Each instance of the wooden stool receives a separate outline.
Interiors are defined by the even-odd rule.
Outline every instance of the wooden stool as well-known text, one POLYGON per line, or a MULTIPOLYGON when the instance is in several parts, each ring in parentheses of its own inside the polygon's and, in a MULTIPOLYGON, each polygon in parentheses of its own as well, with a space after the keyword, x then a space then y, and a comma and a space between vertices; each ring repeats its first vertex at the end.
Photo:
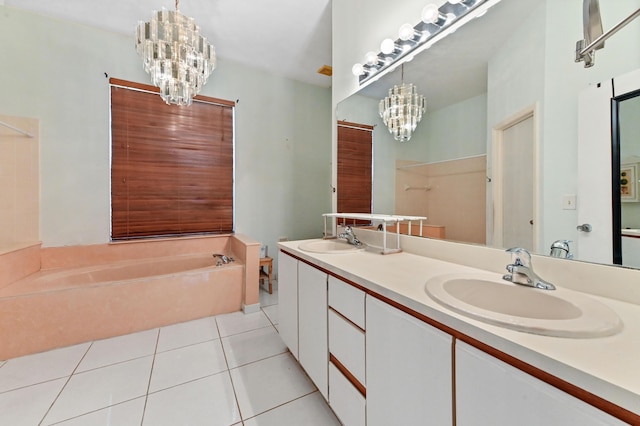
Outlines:
POLYGON ((259 264, 260 268, 259 277, 259 281, 268 280, 268 285, 269 293, 272 294, 272 282, 273 262, 273 258, 266 256, 268 257, 261 258, 259 264), (264 271, 264 267, 268 267, 268 272, 264 271))

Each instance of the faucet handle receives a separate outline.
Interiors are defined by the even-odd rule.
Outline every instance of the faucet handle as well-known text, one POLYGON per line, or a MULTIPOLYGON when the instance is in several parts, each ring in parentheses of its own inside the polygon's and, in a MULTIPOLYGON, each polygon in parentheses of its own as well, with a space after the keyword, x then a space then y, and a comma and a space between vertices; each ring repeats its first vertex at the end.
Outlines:
POLYGON ((518 247, 514 247, 512 248, 506 249, 506 253, 507 252, 511 253, 513 262, 514 265, 519 266, 530 266, 531 262, 531 255, 528 250, 518 247))

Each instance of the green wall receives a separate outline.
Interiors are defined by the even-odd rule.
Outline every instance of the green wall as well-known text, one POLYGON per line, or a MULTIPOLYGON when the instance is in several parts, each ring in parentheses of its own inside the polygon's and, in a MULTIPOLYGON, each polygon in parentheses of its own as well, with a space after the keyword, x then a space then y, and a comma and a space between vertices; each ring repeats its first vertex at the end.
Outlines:
MULTIPOLYGON (((149 80, 134 49, 133 30, 131 37, 41 16, 0 5, 0 73, 3 84, 0 100, 0 114, 39 118, 41 128, 41 237, 44 246, 82 245, 108 242, 110 221, 109 86, 106 76, 145 83, 149 80)), ((236 136, 236 230, 269 245, 271 256, 277 253, 276 241, 280 236, 294 239, 320 236, 322 231, 321 214, 330 210, 331 106, 331 89, 309 85, 226 61, 222 58, 203 90, 203 95, 237 101, 235 120, 236 136)))

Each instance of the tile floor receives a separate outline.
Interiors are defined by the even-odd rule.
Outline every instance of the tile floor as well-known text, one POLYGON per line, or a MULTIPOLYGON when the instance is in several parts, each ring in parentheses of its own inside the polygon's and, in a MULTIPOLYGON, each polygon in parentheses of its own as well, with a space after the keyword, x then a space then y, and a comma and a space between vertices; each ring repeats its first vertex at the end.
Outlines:
POLYGON ((0 424, 13 426, 58 425, 116 426, 139 425, 243 425, 247 426, 326 425, 340 425, 315 387, 292 357, 277 333, 277 292, 271 295, 261 289, 261 312, 245 315, 240 312, 216 316, 104 340, 91 342, 0 362, 0 424))

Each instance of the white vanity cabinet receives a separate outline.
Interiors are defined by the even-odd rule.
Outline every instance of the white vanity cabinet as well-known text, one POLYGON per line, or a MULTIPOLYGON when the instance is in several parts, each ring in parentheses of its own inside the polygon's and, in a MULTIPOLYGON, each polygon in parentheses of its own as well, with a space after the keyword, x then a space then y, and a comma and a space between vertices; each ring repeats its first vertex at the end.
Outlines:
POLYGON ((456 363, 456 425, 461 426, 490 425, 498 426, 576 425, 584 426, 599 425, 621 425, 626 424, 611 416, 538 379, 462 342, 457 342, 455 351, 456 363))
POLYGON ((327 326, 327 274, 280 251, 278 262, 279 325, 279 332, 284 342, 318 388, 324 398, 328 399, 328 349, 327 326))
POLYGON ((294 258, 280 251, 278 259, 278 309, 279 321, 278 330, 281 337, 295 358, 299 360, 298 350, 298 261, 294 258))
POLYGON ((329 365, 329 404, 344 426, 364 426, 366 422, 366 399, 364 395, 366 391, 365 356, 365 292, 334 277, 329 275, 328 284, 328 305, 329 350, 331 358, 329 365))
POLYGON ((300 261, 298 267, 298 304, 299 360, 301 365, 318 388, 324 398, 328 400, 328 355, 327 300, 327 274, 300 261))
POLYGON ((445 333, 375 298, 368 295, 366 299, 366 344, 367 426, 410 425, 453 425, 452 362, 452 337, 445 333))

